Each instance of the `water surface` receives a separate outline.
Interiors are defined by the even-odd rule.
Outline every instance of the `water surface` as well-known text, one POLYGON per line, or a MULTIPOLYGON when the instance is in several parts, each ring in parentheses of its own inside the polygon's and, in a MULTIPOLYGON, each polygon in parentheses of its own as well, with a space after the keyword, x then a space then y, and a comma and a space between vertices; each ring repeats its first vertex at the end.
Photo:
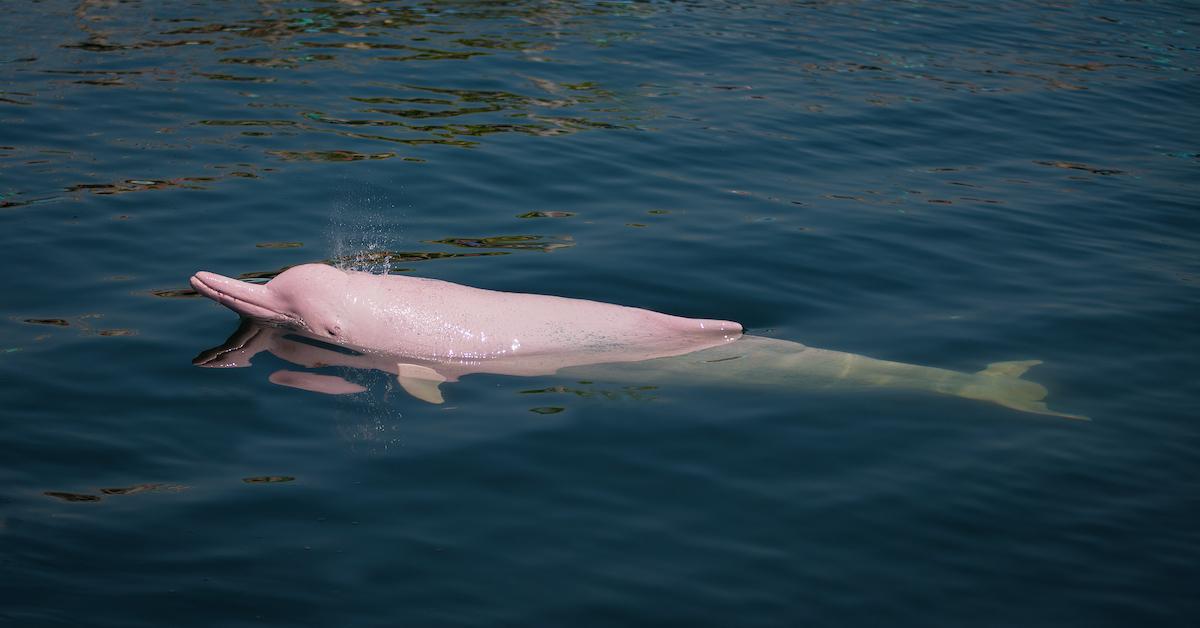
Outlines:
POLYGON ((1197 457, 1200 151, 1200 15, 1192 2, 869 2, 743 3, 277 1, 161 3, 50 0, 6 5, 0 24, 0 621, 2 626, 801 625, 1187 626, 1197 618, 1197 457), (753 333, 871 357, 970 372, 1000 360, 1044 360, 1027 375, 1049 388, 1052 406, 1094 419, 1086 423, 1029 415, 970 400, 900 391, 739 390, 478 375, 446 388, 443 406, 416 402, 380 372, 351 374, 368 392, 330 397, 273 385, 266 378, 287 363, 265 355, 247 369, 196 369, 190 360, 236 330, 234 315, 188 292, 187 277, 200 268, 260 281, 291 265, 315 261, 437 278, 493 289, 554 294, 741 322, 753 333))

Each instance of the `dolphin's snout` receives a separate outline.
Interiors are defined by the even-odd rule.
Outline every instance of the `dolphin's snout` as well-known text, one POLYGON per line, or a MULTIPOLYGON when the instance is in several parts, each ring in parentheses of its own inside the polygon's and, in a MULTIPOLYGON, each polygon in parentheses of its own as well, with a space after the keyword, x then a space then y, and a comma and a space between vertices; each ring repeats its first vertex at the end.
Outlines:
POLYGON ((286 314, 267 286, 248 283, 207 271, 201 271, 190 277, 190 284, 198 293, 223 305, 245 317, 276 323, 294 322, 294 318, 286 314))

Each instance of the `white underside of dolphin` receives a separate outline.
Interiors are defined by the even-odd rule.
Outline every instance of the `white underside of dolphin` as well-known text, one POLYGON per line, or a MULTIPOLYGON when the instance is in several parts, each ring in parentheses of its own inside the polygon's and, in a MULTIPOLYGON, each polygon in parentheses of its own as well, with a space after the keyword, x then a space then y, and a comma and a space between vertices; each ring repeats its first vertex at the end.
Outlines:
MULTIPOLYGON (((196 363, 206 366, 246 366, 254 354, 266 350, 304 367, 336 365, 382 370, 394 374, 402 387, 416 398, 438 404, 444 399, 439 385, 473 373, 527 376, 562 374, 638 382, 663 378, 754 386, 819 388, 840 387, 888 387, 930 391, 992 402, 1026 412, 1082 419, 1047 409, 1045 388, 1020 376, 1038 361, 996 363, 974 374, 873 359, 861 355, 811 348, 794 342, 742 335, 742 325, 729 321, 684 318, 626 306, 545 295, 490 291, 437 280, 346 271, 311 263, 289 269, 266 284, 251 284, 208 272, 199 272, 190 280, 195 290, 258 324, 241 328, 224 346, 201 355, 196 363), (318 342, 304 343, 289 339, 293 332, 318 342), (321 348, 321 343, 348 348, 350 353, 321 348)), ((332 394, 361 392, 362 387, 330 375, 282 371, 271 376, 274 383, 332 394)))

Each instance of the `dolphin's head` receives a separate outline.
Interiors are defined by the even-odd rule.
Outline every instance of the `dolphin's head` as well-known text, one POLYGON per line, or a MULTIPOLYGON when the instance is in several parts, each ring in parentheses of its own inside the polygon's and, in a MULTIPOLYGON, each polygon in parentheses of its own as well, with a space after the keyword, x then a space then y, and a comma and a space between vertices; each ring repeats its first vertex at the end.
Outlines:
POLYGON ((324 264, 305 264, 288 269, 265 284, 253 284, 205 271, 198 272, 190 280, 191 285, 201 294, 222 304, 246 318, 305 331, 323 338, 338 339, 343 335, 344 312, 348 298, 347 284, 349 276, 346 272, 324 264))

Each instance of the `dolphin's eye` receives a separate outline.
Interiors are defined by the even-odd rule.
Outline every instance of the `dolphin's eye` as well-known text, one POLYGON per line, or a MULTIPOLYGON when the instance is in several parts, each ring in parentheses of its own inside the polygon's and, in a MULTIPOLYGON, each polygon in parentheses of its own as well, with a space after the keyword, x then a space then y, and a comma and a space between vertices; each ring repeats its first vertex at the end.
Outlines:
POLYGON ((331 336, 337 336, 341 333, 340 325, 335 324, 333 325, 327 326, 326 332, 331 336))

